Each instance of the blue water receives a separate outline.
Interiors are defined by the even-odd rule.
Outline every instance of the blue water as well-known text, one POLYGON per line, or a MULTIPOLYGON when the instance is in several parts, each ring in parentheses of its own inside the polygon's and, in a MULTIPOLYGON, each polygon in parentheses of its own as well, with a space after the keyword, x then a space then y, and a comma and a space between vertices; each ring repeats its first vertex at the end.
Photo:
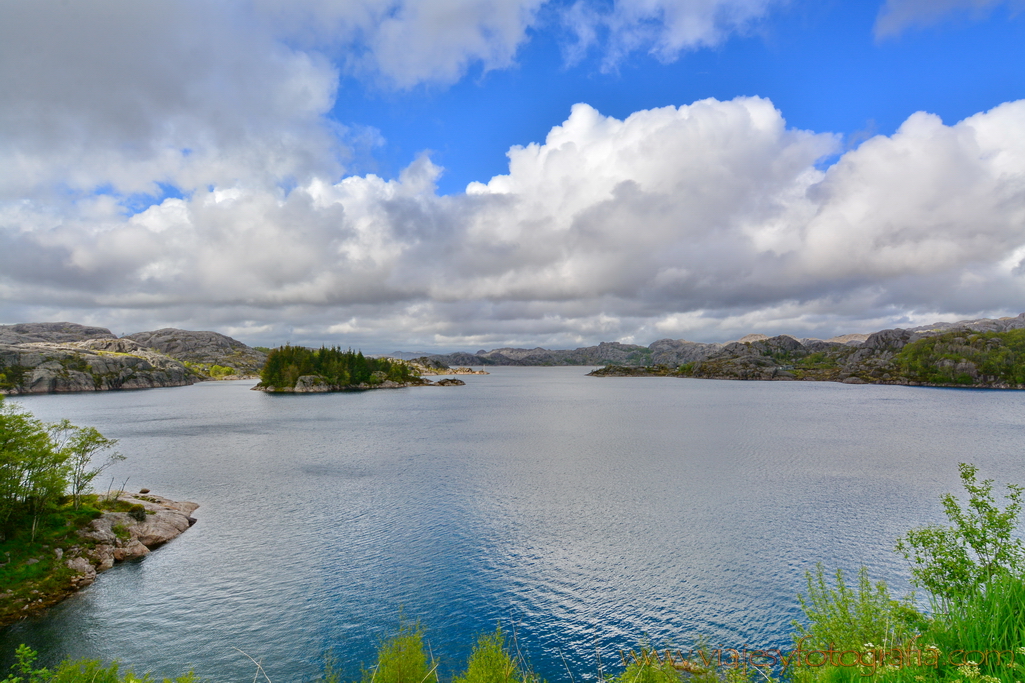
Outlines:
POLYGON ((590 378, 579 368, 496 368, 490 376, 465 376, 467 386, 275 397, 249 390, 254 382, 228 382, 137 392, 26 397, 20 403, 45 420, 67 417, 115 438, 126 457, 99 486, 147 487, 163 496, 200 503, 194 528, 144 559, 102 573, 95 584, 46 613, 0 630, 0 649, 6 657, 19 642, 30 643, 50 663, 65 656, 110 659, 166 677, 193 669, 212 680, 241 680, 255 673, 242 651, 261 661, 272 681, 314 679, 325 651, 332 648, 349 680, 358 678, 360 663, 370 665, 379 639, 394 632, 401 618, 421 621, 444 678, 463 664, 476 635, 502 624, 537 672, 551 681, 595 679, 599 655, 607 671, 616 669, 619 649, 637 646, 644 637, 659 646, 688 648, 700 637, 725 648, 786 646, 805 572, 817 562, 853 573, 863 564, 901 593, 908 589, 907 564, 892 551, 894 540, 912 526, 943 521, 938 495, 959 489, 956 462, 971 461, 999 482, 1024 482, 1025 393, 808 383, 770 383, 644 378, 590 378))

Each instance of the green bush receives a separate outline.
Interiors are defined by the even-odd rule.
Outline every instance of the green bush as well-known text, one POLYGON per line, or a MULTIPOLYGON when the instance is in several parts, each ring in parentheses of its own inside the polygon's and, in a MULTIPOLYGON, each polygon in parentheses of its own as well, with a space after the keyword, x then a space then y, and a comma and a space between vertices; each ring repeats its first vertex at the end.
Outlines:
POLYGON ((911 530, 897 542, 896 549, 912 563, 912 574, 916 583, 930 592, 944 611, 964 600, 970 600, 996 577, 1003 575, 1022 577, 1025 573, 1025 544, 1015 536, 1025 487, 1008 484, 1007 505, 1003 510, 997 505, 992 494, 993 480, 976 481, 977 468, 971 464, 959 463, 960 479, 970 498, 963 508, 952 494, 943 494, 941 501, 950 526, 931 525, 911 530))
POLYGON ((376 663, 370 670, 364 669, 361 676, 362 683, 438 683, 437 670, 438 663, 427 655, 424 646, 422 629, 417 623, 411 626, 405 624, 400 627, 398 634, 386 640, 379 646, 376 663))
POLYGON ((130 505, 129 515, 138 522, 143 522, 146 520, 147 512, 143 505, 138 503, 130 505))
POLYGON ((480 636, 468 662, 466 672, 454 678, 452 683, 543 683, 534 674, 522 667, 506 648, 502 631, 499 627, 494 633, 480 636))

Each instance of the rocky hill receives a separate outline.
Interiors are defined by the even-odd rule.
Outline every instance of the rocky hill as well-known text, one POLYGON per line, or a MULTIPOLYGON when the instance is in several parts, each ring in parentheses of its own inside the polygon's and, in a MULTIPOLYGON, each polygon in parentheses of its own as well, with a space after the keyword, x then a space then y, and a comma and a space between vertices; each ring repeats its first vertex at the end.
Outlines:
POLYGON ((192 385, 196 376, 181 363, 165 355, 143 347, 131 340, 117 338, 110 336, 63 343, 45 342, 28 342, 13 344, 0 344, 0 393, 15 394, 82 392, 192 385))
POLYGON ((76 392, 150 388, 188 385, 203 379, 232 379, 258 376, 267 355, 232 338, 213 332, 195 332, 170 328, 133 334, 119 339, 107 329, 64 322, 51 323, 27 323, 0 326, 0 393, 11 394, 76 392))
POLYGON ((884 330, 871 335, 861 343, 796 339, 785 335, 753 341, 730 343, 704 357, 677 366, 655 365, 642 368, 609 366, 591 373, 596 376, 663 376, 755 380, 803 380, 836 381, 854 384, 872 383, 885 384, 1003 388, 1025 389, 1025 313, 1015 318, 970 321, 909 329, 884 330))
MULTIPOLYGON (((748 334, 736 342, 718 343, 705 343, 668 339, 657 340, 647 347, 616 342, 603 342, 598 345, 568 350, 505 348, 469 353, 461 352, 425 356, 450 366, 522 365, 527 366, 573 365, 613 365, 631 367, 667 366, 673 368, 689 363, 708 359, 732 344, 761 342, 770 339, 766 334, 748 334)), ((911 328, 906 331, 918 338, 957 329, 962 329, 980 332, 1001 332, 1025 327, 1025 312, 1018 317, 968 320, 952 323, 939 323, 911 328)), ((809 338, 793 339, 803 346, 816 349, 821 343, 861 348, 872 335, 867 333, 852 333, 824 340, 809 338)), ((395 357, 414 358, 414 354, 402 354, 396 351, 395 357)))
POLYGON ((75 342, 93 339, 114 339, 118 338, 109 329, 85 326, 73 323, 61 322, 54 323, 26 323, 11 325, 0 325, 0 344, 16 344, 36 342, 45 342, 60 343, 75 342))
POLYGON ((213 379, 258 377, 267 355, 232 338, 212 331, 191 331, 172 328, 165 328, 155 331, 134 333, 123 337, 134 341, 144 347, 156 350, 183 363, 202 377, 213 379))

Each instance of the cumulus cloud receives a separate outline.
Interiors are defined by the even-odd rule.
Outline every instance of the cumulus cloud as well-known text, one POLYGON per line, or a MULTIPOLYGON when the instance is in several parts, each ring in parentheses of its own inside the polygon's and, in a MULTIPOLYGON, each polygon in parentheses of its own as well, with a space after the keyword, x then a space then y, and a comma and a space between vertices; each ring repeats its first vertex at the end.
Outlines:
POLYGON ((881 9, 873 30, 878 39, 898 35, 907 28, 914 26, 926 26, 934 24, 953 15, 964 14, 974 18, 984 16, 998 6, 1006 4, 1016 11, 1025 6, 1020 0, 887 0, 881 9))
POLYGON ((648 343, 657 338, 725 339, 754 331, 823 335, 985 313, 1018 313, 1025 279, 1025 101, 1008 103, 950 126, 926 113, 913 114, 894 135, 873 137, 823 171, 816 163, 842 149, 837 135, 791 129, 768 99, 741 98, 641 111, 619 121, 581 103, 541 142, 509 150, 509 173, 469 186, 464 194, 439 196, 434 185, 441 169, 422 156, 393 181, 368 176, 312 176, 288 192, 257 184, 198 188, 188 197, 167 199, 129 218, 108 198, 98 197, 57 214, 45 205, 11 200, 0 207, 0 293, 10 319, 66 318, 131 330, 164 324, 221 329, 255 342, 334 342, 392 351, 391 345, 474 349, 510 343, 568 346, 612 339, 648 343))

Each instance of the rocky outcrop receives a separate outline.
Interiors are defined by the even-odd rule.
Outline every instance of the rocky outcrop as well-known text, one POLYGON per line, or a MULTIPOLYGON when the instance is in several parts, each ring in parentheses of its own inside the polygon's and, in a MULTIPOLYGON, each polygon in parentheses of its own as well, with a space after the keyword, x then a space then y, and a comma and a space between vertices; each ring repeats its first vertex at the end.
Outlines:
POLYGON ((674 367, 705 358, 722 348, 723 344, 713 343, 699 343, 680 340, 663 339, 652 343, 648 348, 652 351, 651 358, 652 365, 664 365, 674 367))
POLYGON ((451 367, 436 358, 424 357, 420 357, 406 362, 421 375, 485 375, 490 374, 484 370, 474 370, 469 367, 451 367))
POLYGON ((158 351, 185 364, 205 379, 233 379, 257 377, 266 360, 266 354, 230 337, 211 331, 191 331, 172 328, 166 328, 154 331, 134 333, 123 338, 132 340, 144 347, 158 351))
POLYGON ((0 325, 0 344, 17 344, 39 342, 61 343, 76 342, 92 339, 114 339, 118 338, 109 329, 85 326, 73 323, 63 322, 53 323, 25 323, 10 325, 0 325))
POLYGON ((195 376, 181 363, 164 355, 142 347, 130 340, 111 337, 95 337, 83 341, 63 343, 33 342, 14 344, 0 344, 0 393, 15 394, 82 392, 148 388, 191 385, 195 376))
POLYGON ((303 375, 298 378, 295 385, 291 387, 266 386, 261 383, 254 387, 253 390, 269 393, 293 393, 297 394, 314 393, 323 393, 372 390, 379 389, 393 389, 420 386, 441 386, 462 385, 466 384, 462 380, 452 379, 443 379, 436 382, 423 378, 415 377, 406 382, 399 382, 382 378, 376 378, 371 382, 364 382, 352 385, 340 385, 332 384, 319 375, 303 375))
POLYGON ((65 565, 74 571, 72 585, 77 588, 89 585, 96 579, 97 573, 110 569, 115 563, 142 557, 158 547, 177 537, 196 522, 191 515, 200 505, 190 502, 178 502, 150 494, 121 495, 117 499, 124 506, 134 506, 136 510, 127 512, 106 512, 77 533, 83 545, 73 547, 66 552, 65 565))
MULTIPOLYGON (((69 529, 66 536, 37 549, 39 553, 26 559, 23 555, 17 561, 24 566, 41 565, 43 573, 20 582, 16 581, 6 590, 0 589, 0 626, 17 621, 52 606, 76 591, 93 583, 99 574, 122 562, 140 558, 175 538, 196 522, 190 515, 199 507, 196 503, 175 501, 149 494, 147 488, 138 494, 119 494, 100 501, 100 508, 118 510, 105 512, 79 530, 69 529)), ((11 562, 11 552, 6 554, 6 564, 11 562)))
POLYGON ((849 384, 887 384, 1025 389, 1025 335, 1014 331, 1019 326, 1000 332, 989 332, 958 328, 943 332, 896 329, 880 331, 869 336, 860 344, 811 340, 800 341, 785 335, 746 342, 731 342, 704 358, 678 366, 660 365, 638 368, 611 366, 589 373, 594 376, 666 376, 745 380, 803 380, 834 381, 849 384))

